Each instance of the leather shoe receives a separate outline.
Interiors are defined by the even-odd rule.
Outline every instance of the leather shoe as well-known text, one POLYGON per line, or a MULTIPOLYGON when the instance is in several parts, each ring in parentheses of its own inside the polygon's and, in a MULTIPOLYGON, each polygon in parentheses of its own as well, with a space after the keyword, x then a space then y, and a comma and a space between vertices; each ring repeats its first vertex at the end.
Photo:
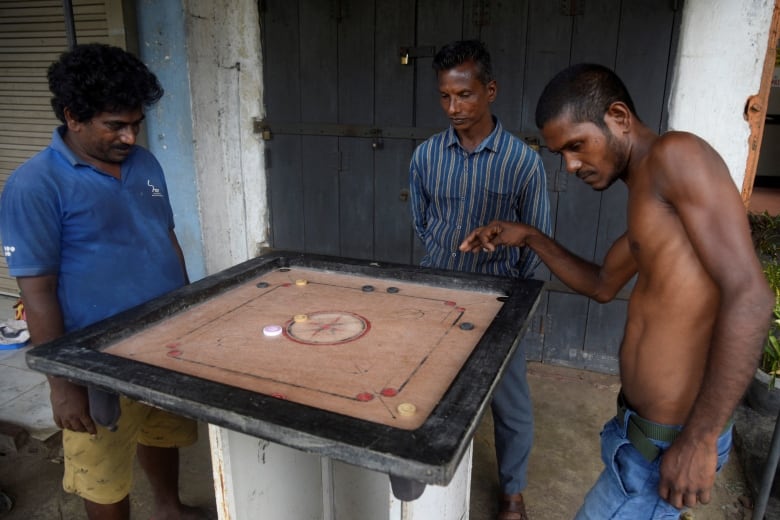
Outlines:
POLYGON ((514 494, 504 494, 501 496, 498 516, 497 515, 497 520, 528 520, 522 493, 518 493, 514 494))

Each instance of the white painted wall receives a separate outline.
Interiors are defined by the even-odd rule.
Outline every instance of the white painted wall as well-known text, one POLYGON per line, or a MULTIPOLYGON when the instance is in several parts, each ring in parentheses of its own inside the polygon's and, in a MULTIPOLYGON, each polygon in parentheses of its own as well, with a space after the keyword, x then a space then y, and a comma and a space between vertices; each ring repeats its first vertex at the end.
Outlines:
POLYGON ((692 132, 707 140, 723 157, 738 188, 742 189, 748 153, 749 126, 743 115, 746 102, 749 97, 758 93, 775 0, 685 0, 677 57, 674 64, 673 81, 669 103, 669 129, 692 132))
POLYGON ((203 246, 207 274, 213 274, 257 255, 260 247, 266 245, 269 230, 263 142, 252 132, 252 118, 263 117, 262 57, 257 3, 238 0, 183 0, 190 77, 195 165, 199 192, 203 246))

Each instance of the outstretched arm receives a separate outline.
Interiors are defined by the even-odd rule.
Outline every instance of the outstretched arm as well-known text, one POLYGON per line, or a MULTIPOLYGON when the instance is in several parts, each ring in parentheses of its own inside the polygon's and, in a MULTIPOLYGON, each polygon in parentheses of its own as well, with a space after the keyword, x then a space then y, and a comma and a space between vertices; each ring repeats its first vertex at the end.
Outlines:
POLYGON ((569 287, 581 294, 603 303, 611 300, 636 272, 636 265, 630 252, 627 236, 623 235, 612 245, 605 258, 602 266, 585 260, 575 255, 534 227, 520 223, 499 221, 494 221, 484 226, 473 230, 460 245, 460 250, 465 252, 494 251, 498 247, 528 247, 534 251, 556 277, 569 287))

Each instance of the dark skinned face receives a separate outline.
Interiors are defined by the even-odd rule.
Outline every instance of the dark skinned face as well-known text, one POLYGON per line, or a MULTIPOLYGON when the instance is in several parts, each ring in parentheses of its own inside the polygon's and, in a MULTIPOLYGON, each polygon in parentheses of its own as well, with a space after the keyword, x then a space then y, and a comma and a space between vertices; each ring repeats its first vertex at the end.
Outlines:
POLYGON ((440 96, 440 104, 455 130, 459 133, 469 133, 470 130, 483 127, 492 128, 492 118, 490 106, 496 95, 496 85, 494 80, 485 85, 478 78, 478 67, 474 62, 468 61, 453 68, 438 73, 438 85, 440 96))
POLYGON ((576 175, 595 190, 601 191, 612 185, 623 173, 627 165, 628 152, 625 145, 614 133, 608 121, 606 130, 591 122, 572 123, 569 114, 564 114, 546 123, 541 131, 546 145, 551 152, 561 154, 568 172, 576 175))

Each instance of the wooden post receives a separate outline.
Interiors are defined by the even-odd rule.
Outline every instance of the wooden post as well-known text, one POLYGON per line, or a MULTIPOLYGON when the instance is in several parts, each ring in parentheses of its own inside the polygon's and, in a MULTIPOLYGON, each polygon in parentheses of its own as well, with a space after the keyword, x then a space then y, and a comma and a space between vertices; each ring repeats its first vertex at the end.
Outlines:
POLYGON ((742 189, 742 197, 744 205, 748 207, 752 193, 763 135, 769 96, 777 52, 778 36, 780 29, 780 0, 776 0, 767 45, 767 50, 764 63, 759 92, 747 99, 744 115, 750 126, 749 149, 742 189))

